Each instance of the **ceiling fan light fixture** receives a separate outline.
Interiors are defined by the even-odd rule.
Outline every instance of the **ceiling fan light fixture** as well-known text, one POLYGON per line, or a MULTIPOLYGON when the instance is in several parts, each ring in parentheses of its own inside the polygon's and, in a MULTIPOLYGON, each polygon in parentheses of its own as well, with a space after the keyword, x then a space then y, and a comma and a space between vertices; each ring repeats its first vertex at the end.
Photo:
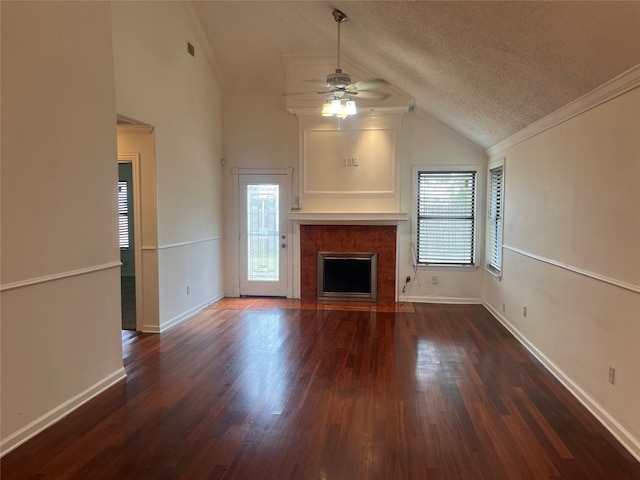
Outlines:
POLYGON ((333 93, 331 97, 328 98, 324 101, 321 113, 326 117, 335 116, 338 118, 343 119, 350 115, 355 115, 357 111, 355 103, 352 98, 344 95, 348 93, 347 89, 351 83, 351 78, 349 74, 341 70, 340 63, 340 24, 348 20, 348 17, 341 11, 334 9, 332 13, 337 25, 337 67, 333 73, 326 76, 326 84, 333 93))
POLYGON ((329 117, 333 116, 333 114, 331 110, 331 104, 328 100, 324 102, 322 110, 322 116, 329 117))
POLYGON ((348 115, 353 115, 357 114, 356 104, 354 100, 347 100, 346 102, 346 106, 345 113, 348 115))
POLYGON ((324 101, 322 109, 322 116, 328 117, 335 116, 339 118, 345 118, 350 115, 356 115, 357 110, 355 101, 349 98, 334 97, 324 101))

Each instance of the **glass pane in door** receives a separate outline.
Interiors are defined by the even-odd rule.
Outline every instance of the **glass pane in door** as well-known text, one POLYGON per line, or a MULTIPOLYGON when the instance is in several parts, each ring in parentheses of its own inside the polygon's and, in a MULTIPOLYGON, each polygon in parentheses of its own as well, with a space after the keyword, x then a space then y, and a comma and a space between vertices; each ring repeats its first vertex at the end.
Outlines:
POLYGON ((268 184, 248 184, 247 190, 247 280, 254 281, 279 281, 279 186, 268 184))

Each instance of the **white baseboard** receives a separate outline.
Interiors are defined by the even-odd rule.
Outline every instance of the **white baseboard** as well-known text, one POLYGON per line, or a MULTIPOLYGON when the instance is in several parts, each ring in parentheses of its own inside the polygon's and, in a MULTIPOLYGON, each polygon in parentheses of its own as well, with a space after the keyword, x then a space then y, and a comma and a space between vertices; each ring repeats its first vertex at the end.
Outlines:
POLYGON ((401 295, 398 301, 421 303, 453 304, 483 304, 482 298, 471 298, 449 297, 440 297, 418 296, 410 296, 404 297, 401 295))
POLYGON ((126 373, 123 366, 88 388, 40 417, 6 438, 2 439, 0 446, 0 457, 5 455, 47 428, 51 426, 93 398, 120 381, 126 378, 126 373))
POLYGON ((517 329, 502 315, 486 302, 482 302, 485 307, 527 350, 532 353, 552 375, 588 410, 629 452, 633 456, 640 462, 640 439, 636 438, 610 414, 591 396, 586 392, 556 365, 532 344, 528 341, 526 337, 517 329))
POLYGON ((213 303, 223 298, 224 294, 219 294, 197 305, 177 316, 161 324, 159 327, 155 325, 144 325, 141 332, 148 333, 162 333, 190 318, 213 303))

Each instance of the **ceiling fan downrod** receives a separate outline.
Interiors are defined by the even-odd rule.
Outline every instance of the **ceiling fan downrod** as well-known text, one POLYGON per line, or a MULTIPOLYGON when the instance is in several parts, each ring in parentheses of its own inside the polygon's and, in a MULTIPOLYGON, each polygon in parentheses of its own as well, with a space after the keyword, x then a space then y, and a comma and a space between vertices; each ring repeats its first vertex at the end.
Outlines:
POLYGON ((341 71, 340 60, 340 24, 347 21, 348 17, 340 10, 334 9, 332 13, 335 20, 337 24, 337 67, 336 72, 341 71))
POLYGON ((340 33, 340 24, 345 22, 349 19, 341 10, 334 9, 332 13, 337 25, 338 30, 337 35, 337 67, 334 72, 326 76, 326 84, 334 88, 343 89, 351 83, 351 78, 349 74, 342 71, 340 64, 340 52, 341 48, 340 33))

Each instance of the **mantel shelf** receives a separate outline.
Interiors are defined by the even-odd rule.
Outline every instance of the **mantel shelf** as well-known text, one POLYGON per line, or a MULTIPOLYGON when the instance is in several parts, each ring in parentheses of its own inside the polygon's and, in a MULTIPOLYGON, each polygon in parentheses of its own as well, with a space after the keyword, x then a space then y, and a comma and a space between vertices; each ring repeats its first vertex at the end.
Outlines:
POLYGON ((408 214, 399 212, 319 212, 291 211, 288 215, 288 219, 303 224, 322 224, 333 225, 337 224, 366 225, 397 225, 399 222, 408 220, 408 214))

